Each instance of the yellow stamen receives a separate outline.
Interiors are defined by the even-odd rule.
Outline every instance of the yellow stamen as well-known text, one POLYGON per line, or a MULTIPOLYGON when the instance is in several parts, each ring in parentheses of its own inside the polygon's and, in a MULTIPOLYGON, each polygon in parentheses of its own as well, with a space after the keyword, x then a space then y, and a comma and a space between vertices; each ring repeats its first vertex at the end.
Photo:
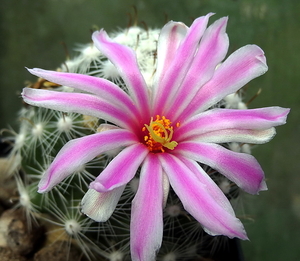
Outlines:
MULTIPOLYGON (((165 152, 164 147, 172 150, 179 144, 175 141, 171 141, 173 136, 173 126, 171 126, 171 121, 164 116, 160 117, 160 115, 157 115, 155 121, 153 121, 153 117, 151 117, 151 120, 149 125, 145 124, 143 128, 142 127, 142 131, 146 131, 147 128, 149 134, 144 136, 144 140, 150 151, 155 152, 165 152)), ((177 123, 175 127, 179 127, 179 123, 177 123)))

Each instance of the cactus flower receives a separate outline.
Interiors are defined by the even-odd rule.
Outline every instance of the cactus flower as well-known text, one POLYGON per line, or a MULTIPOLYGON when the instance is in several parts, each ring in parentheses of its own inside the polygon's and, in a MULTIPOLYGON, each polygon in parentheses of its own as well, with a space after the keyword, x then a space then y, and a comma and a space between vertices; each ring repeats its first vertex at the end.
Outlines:
POLYGON ((152 84, 146 83, 140 71, 134 50, 111 40, 104 30, 94 32, 92 38, 95 45, 115 66, 126 85, 126 91, 106 79, 80 74, 50 71, 39 69, 28 69, 31 73, 52 82, 74 88, 81 91, 70 93, 24 88, 22 95, 26 103, 65 112, 74 112, 97 117, 107 122, 105 130, 70 141, 63 147, 42 177, 39 186, 39 193, 47 192, 84 164, 101 154, 115 150, 119 152, 92 183, 83 200, 83 212, 97 221, 106 221, 113 212, 126 185, 139 173, 139 186, 132 203, 130 237, 132 260, 155 260, 155 254, 161 245, 163 233, 163 210, 170 185, 180 199, 184 207, 203 227, 206 232, 212 235, 223 235, 247 239, 247 235, 241 222, 235 215, 233 208, 224 194, 203 169, 199 163, 209 166, 237 184, 242 189, 249 193, 254 194, 267 189, 263 171, 253 155, 231 151, 220 144, 231 142, 258 144, 266 143, 275 136, 274 127, 285 123, 289 109, 278 107, 270 107, 255 109, 227 109, 214 106, 226 96, 236 92, 251 80, 267 72, 266 59, 262 50, 257 45, 247 45, 234 52, 225 60, 229 44, 226 32, 227 18, 221 18, 208 26, 208 21, 212 13, 195 20, 190 27, 180 22, 168 22, 161 30, 157 47, 157 65, 152 84))

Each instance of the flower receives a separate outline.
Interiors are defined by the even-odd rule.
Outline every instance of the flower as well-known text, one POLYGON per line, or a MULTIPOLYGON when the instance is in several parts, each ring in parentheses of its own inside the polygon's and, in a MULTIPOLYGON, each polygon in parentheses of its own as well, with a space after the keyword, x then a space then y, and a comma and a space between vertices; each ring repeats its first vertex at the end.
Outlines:
POLYGON ((92 37, 95 45, 116 67, 128 89, 128 93, 106 79, 79 74, 49 71, 38 69, 28 69, 33 74, 56 83, 77 89, 84 93, 70 93, 24 88, 22 95, 26 103, 66 112, 74 112, 97 117, 107 121, 105 131, 72 140, 65 144, 39 182, 39 192, 47 192, 84 164, 100 154, 116 150, 120 151, 111 161, 98 177, 90 184, 90 188, 83 199, 83 212, 97 221, 106 221, 112 213, 125 187, 140 169, 138 189, 132 202, 131 223, 131 254, 133 260, 154 260, 156 251, 161 247, 163 229, 163 208, 165 204, 169 186, 171 186, 180 199, 186 211, 202 224, 205 231, 212 235, 223 235, 247 239, 247 235, 241 222, 236 218, 230 203, 223 193, 198 163, 208 165, 222 174, 248 193, 254 194, 267 189, 263 171, 254 157, 248 154, 230 151, 220 144, 230 142, 261 144, 269 141, 275 134, 274 127, 285 123, 289 109, 274 107, 255 109, 224 109, 212 107, 228 95, 234 93, 251 80, 267 72, 266 60, 262 50, 257 45, 248 45, 239 49, 224 60, 229 44, 226 32, 227 18, 221 18, 207 28, 209 18, 212 13, 195 20, 190 28, 179 22, 169 22, 162 29, 159 37, 157 51, 157 69, 152 84, 147 86, 138 66, 135 53, 132 49, 112 41, 103 30, 95 32, 92 37))

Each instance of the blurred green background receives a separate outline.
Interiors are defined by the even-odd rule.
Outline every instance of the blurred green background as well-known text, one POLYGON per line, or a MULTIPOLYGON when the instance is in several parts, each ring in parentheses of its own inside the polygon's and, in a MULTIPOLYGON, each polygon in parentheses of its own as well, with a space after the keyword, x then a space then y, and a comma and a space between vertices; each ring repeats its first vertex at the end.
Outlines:
POLYGON ((17 128, 16 114, 21 105, 20 92, 26 80, 34 81, 35 78, 26 71, 25 67, 39 67, 47 69, 55 69, 67 57, 62 44, 66 44, 71 55, 77 44, 90 42, 91 29, 96 26, 111 31, 128 25, 129 13, 133 14, 133 4, 138 11, 139 22, 144 21, 148 27, 161 27, 167 19, 184 22, 189 25, 193 19, 209 12, 217 13, 211 20, 215 20, 223 16, 229 16, 228 32, 231 44, 230 52, 246 44, 255 43, 265 51, 269 67, 267 74, 251 82, 248 86, 246 101, 262 87, 262 93, 248 106, 251 108, 275 105, 292 108, 287 125, 277 128, 277 136, 270 143, 253 148, 253 152, 265 170, 269 191, 263 192, 258 196, 244 195, 242 199, 242 209, 240 216, 244 223, 251 241, 242 242, 246 261, 277 260, 300 260, 300 179, 299 175, 300 147, 299 139, 300 129, 299 117, 300 109, 300 54, 300 0, 294 0, 146 0, 29 0, 1 0, 0 11, 0 129, 9 126, 17 128))

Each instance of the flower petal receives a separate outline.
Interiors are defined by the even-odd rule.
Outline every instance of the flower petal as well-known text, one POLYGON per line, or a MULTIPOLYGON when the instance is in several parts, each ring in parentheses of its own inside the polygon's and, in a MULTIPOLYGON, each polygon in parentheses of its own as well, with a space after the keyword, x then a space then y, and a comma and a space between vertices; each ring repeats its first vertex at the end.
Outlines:
POLYGON ((231 151, 221 146, 216 144, 196 142, 196 141, 190 142, 183 142, 179 143, 174 152, 175 153, 194 160, 207 165, 216 170, 238 185, 241 188, 247 192, 253 194, 257 194, 259 191, 267 189, 264 179, 264 173, 256 159, 251 155, 231 151))
POLYGON ((227 202, 224 209, 221 202, 217 203, 215 198, 211 194, 207 192, 206 184, 203 184, 195 174, 190 170, 191 165, 187 166, 175 156, 170 154, 165 153, 158 155, 164 170, 167 174, 172 187, 180 199, 185 209, 196 219, 202 224, 206 232, 212 235, 225 235, 231 238, 234 237, 238 237, 242 239, 247 239, 246 233, 242 224, 235 216, 232 212, 232 210, 228 211, 227 202))
POLYGON ((134 176, 139 167, 149 152, 149 151, 142 143, 137 143, 126 148, 117 155, 108 165, 102 172, 95 180, 95 181, 90 184, 90 188, 94 189, 99 192, 104 192, 109 191, 117 187, 127 184, 134 176))
POLYGON ((82 212, 90 218, 98 222, 104 222, 108 220, 114 211, 121 196, 125 188, 125 185, 114 189, 114 190, 103 193, 98 192, 92 189, 89 189, 84 196, 81 202, 82 212))
POLYGON ((233 215, 235 215, 234 211, 228 199, 222 191, 218 186, 211 178, 200 166, 198 163, 192 160, 184 158, 179 156, 178 158, 193 172, 201 183, 205 185, 204 189, 206 190, 206 193, 209 193, 211 197, 215 199, 216 203, 217 203, 227 212, 233 215))
POLYGON ((203 133, 205 134, 198 135, 192 139, 192 140, 200 142, 213 143, 219 143, 238 142, 252 144, 261 144, 265 143, 269 141, 274 137, 276 133, 275 128, 269 128, 271 129, 261 130, 257 130, 235 129, 225 129, 209 132, 203 133))
POLYGON ((139 111, 148 116, 150 115, 149 99, 147 86, 143 77, 139 69, 135 53, 132 49, 126 46, 117 43, 112 41, 108 36, 104 30, 93 32, 92 38, 96 47, 114 64, 125 82, 129 91, 129 92, 138 108, 139 111))
MULTIPOLYGON (((185 36, 187 34, 188 28, 186 25, 180 22, 176 22, 170 21, 162 28, 159 37, 157 47, 157 64, 154 83, 154 88, 160 88, 159 84, 164 76, 165 72, 169 69, 172 62, 176 54, 178 47, 185 36)), ((153 90, 156 92, 159 90, 153 90)))
POLYGON ((32 105, 66 112, 74 112, 86 115, 93 116, 104 119, 117 125, 124 128, 132 129, 136 126, 131 125, 135 116, 130 115, 115 103, 115 105, 109 102, 94 95, 79 93, 68 93, 53 91, 36 89, 28 88, 23 88, 22 96, 25 102, 32 105))
POLYGON ((132 202, 131 221, 130 229, 131 233, 130 239, 131 243, 131 251, 132 259, 137 261, 142 260, 156 260, 155 255, 162 243, 163 231, 163 199, 164 195, 163 186, 163 175, 159 160, 155 154, 149 153, 144 162, 141 170, 139 188, 132 202))
MULTIPOLYGON (((156 72, 158 80, 153 87, 155 92, 153 101, 154 103, 154 116, 158 113, 164 114, 165 108, 169 109, 168 107, 169 103, 173 100, 178 88, 185 76, 194 58, 196 52, 198 48, 199 42, 207 26, 208 20, 212 13, 196 19, 188 30, 185 36, 183 37, 184 33, 178 35, 181 37, 177 37, 178 33, 177 32, 179 28, 183 27, 182 23, 169 22, 165 28, 163 28, 159 39, 159 46, 161 49, 158 49, 158 71, 156 72), (159 59, 162 50, 166 50, 166 54, 162 55, 163 60, 159 59), (160 71, 161 67, 164 67, 165 71, 160 71), (182 38, 180 45, 178 40, 182 38), (161 63, 165 63, 162 66, 161 63)), ((187 30, 182 28, 182 32, 187 30)))
POLYGON ((42 193, 50 190, 65 178, 75 172, 82 165, 86 163, 104 152, 124 146, 128 146, 137 142, 137 139, 135 135, 125 130, 117 129, 119 130, 110 130, 99 133, 94 134, 80 138, 69 141, 60 151, 41 179, 39 183, 39 188, 38 192, 42 193))
POLYGON ((165 208, 166 206, 169 193, 170 189, 170 184, 167 176, 165 172, 163 172, 163 193, 164 191, 163 198, 163 207, 165 208))
POLYGON ((287 115, 289 113, 289 109, 278 107, 266 107, 268 108, 250 109, 245 110, 223 109, 213 109, 199 114, 182 123, 174 135, 174 139, 179 141, 184 140, 195 138, 200 135, 201 136, 206 133, 207 133, 224 129, 248 129, 259 130, 268 129, 272 127, 280 125, 285 124, 287 115))
POLYGON ((265 73, 268 69, 263 51, 257 45, 248 45, 239 49, 229 56, 216 70, 213 78, 202 87, 188 106, 188 107, 179 109, 174 116, 173 121, 180 119, 185 119, 199 111, 205 111, 205 110, 218 102, 226 96, 237 91, 247 83, 253 79, 265 73))
MULTIPOLYGON (((169 111, 165 113, 168 117, 173 118, 173 112, 175 111, 170 108, 185 108, 190 102, 202 86, 211 79, 214 74, 216 67, 225 57, 228 50, 229 42, 228 37, 226 33, 227 18, 225 17, 218 20, 208 27, 204 34, 202 38, 196 54, 190 67, 175 97, 173 97, 169 104, 166 105, 169 111)), ((185 65, 185 60, 181 62, 185 65)))
POLYGON ((48 80, 52 82, 77 89, 97 95, 103 99, 108 101, 113 104, 121 105, 123 109, 129 113, 133 113, 134 115, 138 115, 137 109, 128 94, 119 87, 113 83, 105 79, 81 74, 50 71, 37 68, 32 69, 27 69, 30 73, 48 80))

